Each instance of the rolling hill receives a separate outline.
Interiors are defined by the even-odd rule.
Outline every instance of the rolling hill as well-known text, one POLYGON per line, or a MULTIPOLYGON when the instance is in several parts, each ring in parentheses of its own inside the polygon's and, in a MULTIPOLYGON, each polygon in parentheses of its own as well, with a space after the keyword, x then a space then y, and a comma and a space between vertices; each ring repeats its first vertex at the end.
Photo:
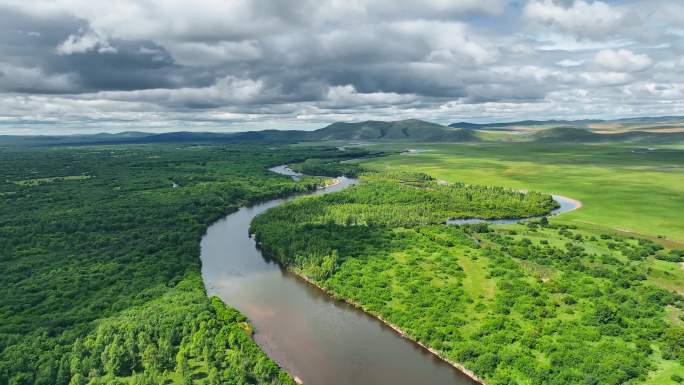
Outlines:
POLYGON ((567 143, 590 142, 624 142, 647 143, 664 143, 684 140, 684 132, 661 132, 631 131, 615 133, 600 133, 594 132, 588 129, 575 127, 554 127, 537 132, 532 135, 533 139, 538 142, 552 142, 557 143, 562 142, 567 143))
POLYGON ((666 125, 681 127, 684 125, 684 117, 674 116, 664 116, 660 117, 641 117, 617 119, 612 120, 592 119, 568 120, 526 120, 506 122, 489 123, 456 122, 449 125, 450 127, 457 128, 477 129, 486 130, 503 130, 521 127, 583 127, 588 128, 604 126, 611 126, 617 128, 627 129, 641 127, 657 128, 666 125))
POLYGON ((396 121, 368 121, 356 123, 335 123, 310 133, 309 138, 313 140, 408 140, 421 142, 438 141, 475 141, 479 140, 473 132, 462 129, 456 129, 437 124, 415 119, 396 121))
POLYGON ((0 146, 35 146, 139 143, 288 143, 312 141, 403 141, 416 143, 439 142, 515 141, 560 142, 576 143, 605 142, 663 143, 684 141, 684 118, 664 117, 660 118, 634 118, 610 121, 596 120, 581 120, 569 121, 557 120, 537 121, 531 120, 503 123, 489 123, 485 124, 460 122, 446 126, 416 119, 389 121, 337 122, 314 131, 294 130, 268 130, 224 133, 216 132, 189 132, 185 131, 162 133, 124 132, 115 134, 67 135, 62 136, 48 135, 19 136, 15 135, 0 136, 0 146))
POLYGON ((572 121, 564 120, 546 120, 542 121, 532 120, 522 120, 524 121, 519 121, 496 123, 481 123, 459 122, 450 124, 449 127, 456 128, 491 130, 504 130, 516 127, 529 127, 552 126, 579 126, 583 127, 589 124, 605 122, 600 120, 576 120, 572 121))
POLYGON ((35 146, 48 145, 116 144, 121 143, 176 143, 214 142, 218 143, 253 142, 290 142, 340 140, 391 141, 401 140, 416 142, 446 141, 453 142, 464 142, 479 141, 478 135, 470 130, 449 127, 415 119, 397 121, 367 121, 355 123, 335 123, 314 131, 293 130, 287 131, 276 130, 254 131, 227 133, 201 132, 172 132, 159 134, 138 132, 128 132, 117 134, 74 135, 60 136, 0 136, 0 145, 31 145, 35 146))

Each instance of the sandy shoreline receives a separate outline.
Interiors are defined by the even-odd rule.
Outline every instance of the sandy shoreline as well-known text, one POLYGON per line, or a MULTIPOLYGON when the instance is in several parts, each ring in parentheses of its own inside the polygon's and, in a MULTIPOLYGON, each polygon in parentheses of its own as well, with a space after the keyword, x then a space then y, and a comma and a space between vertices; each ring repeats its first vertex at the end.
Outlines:
POLYGON ((337 178, 327 179, 320 185, 319 185, 318 189, 325 189, 325 188, 334 186, 340 184, 342 181, 343 180, 339 177, 335 177, 337 178), (332 181, 329 183, 325 183, 329 180, 332 181))
POLYGON ((576 199, 570 198, 569 197, 555 194, 551 194, 573 203, 576 206, 562 213, 565 213, 577 210, 583 206, 582 202, 576 199))

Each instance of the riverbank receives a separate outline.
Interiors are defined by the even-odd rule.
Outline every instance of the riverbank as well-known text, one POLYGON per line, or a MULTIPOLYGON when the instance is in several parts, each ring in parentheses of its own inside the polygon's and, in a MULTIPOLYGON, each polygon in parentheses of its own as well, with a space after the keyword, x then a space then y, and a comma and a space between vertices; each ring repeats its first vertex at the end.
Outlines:
MULTIPOLYGON (((582 207, 582 201, 565 196, 557 194, 551 194, 554 199, 558 202, 564 201, 568 203, 573 207, 567 208, 560 212, 551 215, 558 215, 564 213, 573 211, 578 209, 582 207)), ((529 189, 518 189, 514 190, 520 192, 525 193, 529 192, 529 189)), ((550 194, 549 192, 545 194, 550 194)), ((449 182, 444 182, 447 183, 449 182)))
POLYGON ((339 185, 342 181, 343 180, 339 177, 336 178, 323 180, 323 183, 318 186, 318 190, 339 185))
POLYGON ((291 273, 310 285, 322 291, 334 299, 345 303, 380 321, 386 326, 392 329, 403 338, 410 341, 456 369, 468 377, 476 383, 482 385, 487 385, 487 383, 473 372, 460 363, 453 361, 442 355, 441 352, 422 343, 396 325, 388 321, 378 314, 367 309, 357 302, 339 296, 334 292, 326 288, 304 274, 300 271, 287 267, 287 271, 291 273))
MULTIPOLYGON (((466 240, 462 230, 436 225, 408 228, 389 214, 368 226, 344 226, 368 218, 365 206, 387 204, 387 212, 402 210, 400 202, 409 204, 420 200, 421 192, 401 202, 384 190, 370 188, 365 184, 337 199, 309 201, 282 207, 256 220, 253 228, 266 249, 297 270, 289 277, 308 282, 311 290, 340 296, 338 308, 364 310, 359 316, 381 326, 366 313, 389 327, 378 328, 403 339, 418 340, 429 346, 405 344, 441 360, 454 373, 460 373, 469 385, 475 380, 456 368, 467 366, 488 382, 529 377, 529 381, 542 383, 552 378, 558 382, 568 380, 567 374, 579 367, 586 368, 570 382, 584 381, 583 372, 597 373, 598 383, 610 382, 624 361, 636 371, 624 376, 623 382, 642 380, 652 369, 651 364, 670 359, 648 356, 632 344, 629 330, 614 338, 603 337, 600 345, 591 336, 602 335, 602 326, 593 322, 595 304, 609 304, 620 309, 622 301, 605 292, 585 298, 592 306, 575 306, 577 301, 557 301, 556 284, 590 293, 604 287, 606 277, 612 282, 635 282, 647 279, 657 287, 648 287, 668 298, 666 290, 676 286, 676 275, 682 269, 658 257, 670 252, 666 249, 650 258, 660 248, 648 242, 611 235, 600 237, 576 226, 563 226, 564 218, 546 226, 520 224, 513 227, 477 227, 465 230, 477 233, 491 233, 484 236, 489 250, 480 250, 466 240), (562 336, 552 358, 544 348, 526 343, 541 337, 520 333, 536 329, 546 339, 562 336), (563 323, 567 315, 578 313, 577 326, 588 332, 578 336, 574 325, 563 323), (549 318, 563 327, 548 329, 538 327, 549 318), (606 273, 598 276, 581 265, 603 268, 606 273), (598 261, 590 250, 602 250, 607 256, 598 261), (360 202, 353 212, 345 203, 360 202), (531 365, 545 371, 525 372, 531 365), (580 247, 574 255, 569 242, 580 247), (550 359, 557 359, 554 367, 546 366, 550 359), (638 263, 627 257, 640 255, 638 263), (623 271, 624 265, 638 268, 623 271), (575 361, 579 348, 584 353, 575 361), (377 190, 386 193, 379 200, 377 190), (511 348, 511 341, 523 343, 511 348)), ((634 317, 634 312, 625 312, 621 317, 640 320, 656 336, 669 331, 665 314, 675 323, 679 314, 675 302, 667 302, 674 307, 634 317)), ((625 291, 633 306, 654 306, 637 290, 625 291)), ((666 351, 673 350, 671 342, 653 338, 650 342, 666 351)), ((568 210, 578 208, 580 201, 556 197, 568 210)), ((550 206, 549 196, 542 196, 529 210, 550 206)), ((539 195, 509 192, 510 202, 539 195)), ((342 338, 331 329, 325 339, 331 344, 342 338)), ((362 351, 366 345, 357 343, 350 347, 362 351)), ((428 188, 426 195, 435 193, 428 188)))
MULTIPOLYGON (((409 341, 455 369, 470 380, 477 384, 486 385, 486 382, 474 372, 465 367, 462 363, 454 361, 445 356, 444 352, 429 346, 419 340, 414 336, 408 333, 399 326, 390 322, 381 315, 365 307, 361 304, 350 299, 342 297, 333 291, 323 286, 305 274, 300 270, 289 266, 285 266, 286 270, 299 280, 306 282, 316 290, 320 291, 336 301, 345 303, 369 316, 373 317, 381 322, 395 333, 404 339, 409 341)), ((560 214, 580 208, 582 205, 580 201, 570 198, 562 196, 554 195, 554 200, 558 201, 558 207, 548 214, 552 213, 556 215, 560 214)), ((448 184, 447 182, 441 181, 437 182, 441 184, 448 184)), ((524 219, 517 218, 512 221, 519 221, 524 219)), ((271 258, 277 261, 278 258, 271 258)), ((335 183, 334 179, 331 183, 335 183)))
POLYGON ((552 196, 557 197, 569 202, 574 206, 562 212, 563 213, 565 213, 573 211, 580 209, 583 205, 581 201, 579 200, 560 195, 554 195, 552 196))
POLYGON ((319 179, 317 187, 328 184, 325 189, 315 188, 307 193, 266 201, 240 209, 213 224, 207 231, 201 242, 202 274, 208 294, 218 296, 224 302, 246 316, 254 327, 254 339, 262 350, 293 379, 308 385, 337 385, 360 384, 387 385, 473 385, 471 378, 426 349, 418 347, 390 328, 380 328, 374 317, 351 306, 345 305, 320 289, 306 283, 295 275, 287 273, 280 265, 259 250, 253 238, 248 237, 250 225, 254 218, 268 210, 299 197, 320 195, 341 190, 357 182, 353 178, 319 179))

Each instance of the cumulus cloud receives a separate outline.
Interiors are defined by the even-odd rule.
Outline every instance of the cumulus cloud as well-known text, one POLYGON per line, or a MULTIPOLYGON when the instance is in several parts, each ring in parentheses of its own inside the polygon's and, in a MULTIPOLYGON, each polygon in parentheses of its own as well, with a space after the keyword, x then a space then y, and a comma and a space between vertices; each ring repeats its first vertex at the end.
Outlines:
POLYGON ((623 72, 634 72, 641 71, 648 68, 652 65, 652 61, 648 55, 644 54, 638 54, 626 49, 612 50, 602 50, 597 53, 596 54, 594 59, 597 64, 609 70, 623 72))
POLYGON ((426 0, 407 2, 384 0, 197 0, 193 1, 89 0, 3 0, 0 7, 0 131, 31 122, 61 122, 47 127, 78 129, 79 124, 118 129, 125 123, 136 127, 173 128, 180 122, 198 129, 243 128, 311 127, 343 119, 423 118, 444 123, 457 120, 555 117, 609 117, 619 113, 659 114, 668 105, 673 115, 684 103, 676 98, 684 79, 680 70, 684 49, 681 20, 676 14, 681 5, 677 0, 426 0))
POLYGON ((58 45, 56 48, 57 53, 61 55, 67 55, 80 53, 84 53, 90 51, 95 51, 99 53, 115 53, 117 52, 116 48, 112 47, 108 41, 93 31, 89 31, 78 35, 69 35, 67 39, 58 45))
POLYGON ((591 86, 599 86, 597 87, 623 85, 629 83, 632 79, 631 75, 621 72, 585 72, 580 74, 579 73, 579 78, 584 81, 586 85, 591 86))
POLYGON ((325 101, 320 105, 330 108, 370 107, 399 105, 412 103, 419 100, 418 95, 408 94, 403 94, 382 92, 360 93, 351 85, 339 86, 331 87, 328 92, 325 101))
POLYGON ((156 104, 168 107, 193 108, 205 108, 216 107, 228 104, 250 104, 265 100, 269 100, 277 90, 267 89, 264 83, 258 80, 242 79, 228 76, 219 80, 214 84, 206 87, 187 87, 171 89, 152 89, 128 91, 106 91, 83 95, 84 98, 92 100, 104 100, 156 104))
POLYGON ((620 26, 626 24, 629 20, 623 11, 604 2, 599 1, 589 2, 582 0, 576 0, 567 6, 553 0, 534 0, 527 3, 524 9, 524 15, 528 20, 542 24, 552 29, 568 32, 581 37, 599 38, 614 34, 620 26))
MULTIPOLYGON (((432 0, 407 2, 399 2, 392 0, 372 0, 367 2, 359 1, 355 2, 361 6, 357 8, 372 16, 377 15, 404 18, 408 15, 414 18, 421 18, 421 19, 434 17, 441 18, 445 16, 454 16, 466 14, 490 14, 497 15, 502 13, 505 7, 506 2, 502 0, 461 0, 457 1, 447 0, 432 0)), ((336 1, 332 1, 326 6, 330 7, 339 8, 340 3, 344 6, 344 2, 336 1)))
POLYGON ((54 93, 67 92, 78 88, 77 79, 76 75, 72 73, 50 74, 46 74, 38 67, 22 67, 4 63, 0 63, 0 89, 16 92, 29 93, 54 93))
POLYGON ((485 64, 494 62, 497 54, 496 49, 492 47, 487 47, 474 36, 469 34, 467 26, 463 23, 416 20, 393 23, 391 27, 395 36, 407 38, 418 38, 430 49, 425 58, 428 61, 456 61, 461 63, 465 61, 471 61, 476 64, 485 64))
POLYGON ((564 59, 556 63, 558 65, 562 67, 576 67, 581 65, 585 63, 584 62, 583 60, 564 59))
POLYGON ((234 62, 250 62, 258 59, 262 57, 262 49, 256 40, 235 42, 227 41, 206 43, 202 42, 186 42, 173 45, 170 48, 170 52, 175 59, 179 64, 191 66, 212 66, 234 62))

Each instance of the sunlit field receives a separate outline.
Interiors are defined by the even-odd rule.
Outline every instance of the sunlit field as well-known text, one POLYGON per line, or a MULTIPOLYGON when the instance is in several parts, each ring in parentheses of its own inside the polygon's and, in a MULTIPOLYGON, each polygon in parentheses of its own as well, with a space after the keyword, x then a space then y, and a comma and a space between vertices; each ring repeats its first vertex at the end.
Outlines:
POLYGON ((418 149, 429 150, 411 154, 396 155, 364 161, 365 166, 375 169, 390 169, 396 171, 425 171, 438 178, 452 182, 461 181, 466 183, 496 185, 520 189, 528 189, 564 195, 582 201, 584 207, 554 220, 561 222, 588 225, 623 232, 631 232, 651 237, 661 237, 666 241, 680 244, 684 243, 684 198, 684 149, 672 146, 656 148, 610 144, 591 145, 516 143, 413 145, 418 149))

